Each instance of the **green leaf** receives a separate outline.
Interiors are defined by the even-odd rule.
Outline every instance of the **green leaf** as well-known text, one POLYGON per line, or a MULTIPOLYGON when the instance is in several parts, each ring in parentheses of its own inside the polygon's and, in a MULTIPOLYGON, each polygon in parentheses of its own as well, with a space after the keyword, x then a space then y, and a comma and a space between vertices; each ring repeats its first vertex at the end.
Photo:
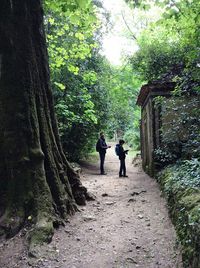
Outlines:
POLYGON ((55 82, 54 83, 59 89, 64 90, 65 89, 65 85, 61 83, 55 82))
POLYGON ((79 25, 80 23, 80 19, 79 15, 75 14, 72 14, 70 17, 70 19, 71 23, 75 25, 79 25))
POLYGON ((80 8, 87 8, 91 2, 91 0, 76 0, 80 8))

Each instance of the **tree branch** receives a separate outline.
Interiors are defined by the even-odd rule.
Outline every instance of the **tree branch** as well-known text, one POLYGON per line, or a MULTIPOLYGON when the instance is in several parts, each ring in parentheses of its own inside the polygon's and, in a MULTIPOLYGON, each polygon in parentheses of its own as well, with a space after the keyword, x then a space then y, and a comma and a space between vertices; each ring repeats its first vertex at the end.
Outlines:
POLYGON ((134 33, 133 33, 125 19, 123 12, 121 12, 122 17, 125 24, 127 28, 131 34, 132 38, 137 41, 137 39, 134 33))

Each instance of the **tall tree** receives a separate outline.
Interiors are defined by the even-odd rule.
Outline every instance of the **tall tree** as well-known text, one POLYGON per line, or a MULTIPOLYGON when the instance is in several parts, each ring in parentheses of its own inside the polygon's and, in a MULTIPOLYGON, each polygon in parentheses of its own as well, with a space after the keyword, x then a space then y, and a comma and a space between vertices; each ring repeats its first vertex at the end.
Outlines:
POLYGON ((78 175, 71 167, 65 157, 60 143, 51 90, 49 84, 49 70, 43 21, 42 0, 26 0, 12 1, 2 0, 0 14, 0 137, 0 234, 14 235, 23 225, 27 220, 31 220, 34 225, 29 236, 31 243, 36 243, 50 239, 53 233, 54 224, 65 218, 67 214, 75 212, 76 207, 75 201, 80 194, 84 201, 86 190, 81 184, 78 175))

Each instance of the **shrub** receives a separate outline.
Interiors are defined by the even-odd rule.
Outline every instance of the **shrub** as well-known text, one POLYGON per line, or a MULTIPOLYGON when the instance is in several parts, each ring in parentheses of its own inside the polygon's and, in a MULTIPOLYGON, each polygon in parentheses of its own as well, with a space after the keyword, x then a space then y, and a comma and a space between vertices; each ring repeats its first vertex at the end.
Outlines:
POLYGON ((131 129, 127 131, 126 131, 124 135, 124 139, 130 147, 134 149, 135 150, 140 150, 140 135, 139 131, 138 131, 131 129))

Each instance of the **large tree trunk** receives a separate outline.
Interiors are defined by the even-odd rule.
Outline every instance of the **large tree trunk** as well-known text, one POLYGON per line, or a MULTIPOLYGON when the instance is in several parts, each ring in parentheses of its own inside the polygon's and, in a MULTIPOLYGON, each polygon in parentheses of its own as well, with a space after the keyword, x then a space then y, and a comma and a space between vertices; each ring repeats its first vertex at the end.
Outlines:
POLYGON ((35 243, 50 239, 53 233, 53 223, 75 211, 76 207, 74 198, 77 191, 82 193, 87 190, 81 185, 78 175, 71 167, 64 156, 60 141, 54 110, 52 95, 49 83, 49 69, 43 23, 43 13, 41 0, 21 0, 15 1, 1 0, 0 17, 0 186, 0 219, 1 233, 13 235, 21 228, 26 221, 31 219, 34 226, 29 237, 35 243))

